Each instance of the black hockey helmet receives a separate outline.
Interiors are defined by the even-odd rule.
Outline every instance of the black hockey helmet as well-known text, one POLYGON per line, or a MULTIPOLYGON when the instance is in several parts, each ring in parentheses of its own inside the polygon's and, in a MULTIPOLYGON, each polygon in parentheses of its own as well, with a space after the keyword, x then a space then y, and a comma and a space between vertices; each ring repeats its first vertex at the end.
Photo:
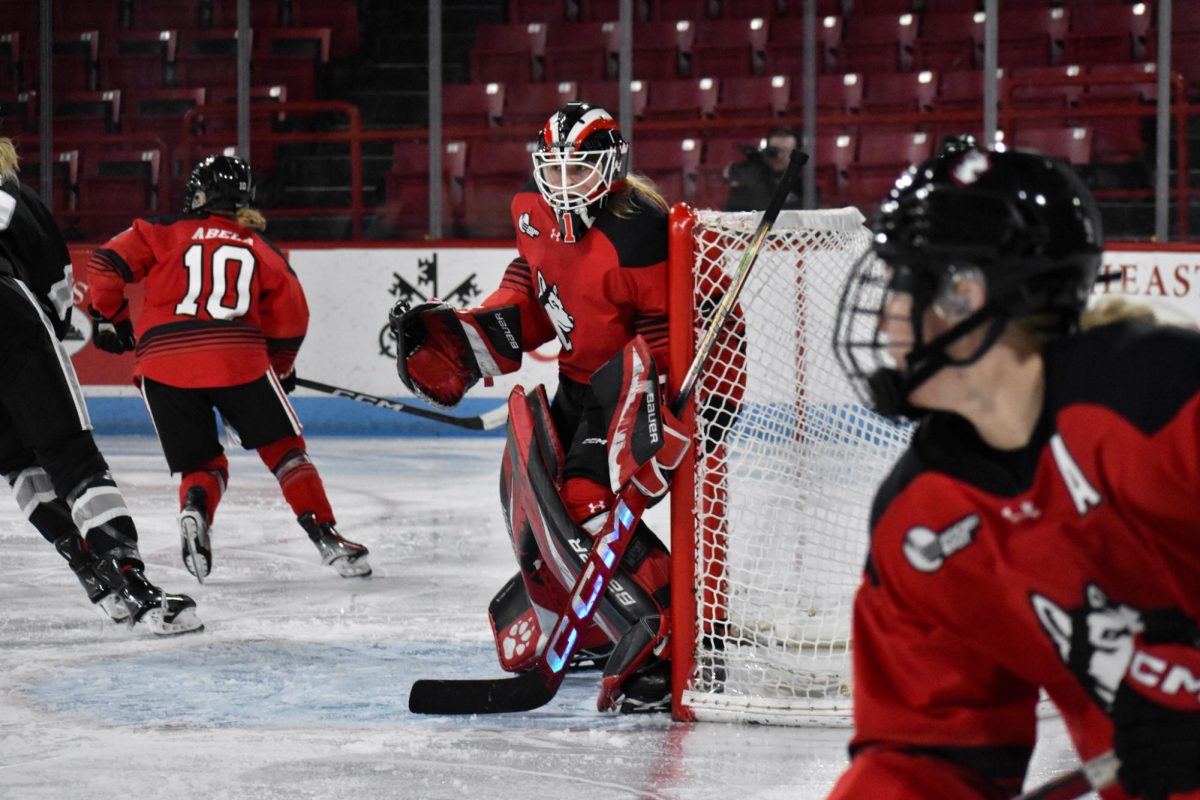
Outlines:
POLYGON ((231 212, 251 206, 255 195, 255 185, 249 164, 237 157, 225 155, 212 155, 204 158, 195 165, 185 185, 182 207, 184 213, 198 211, 224 211, 231 212))
POLYGON ((903 173, 881 205, 874 220, 872 249, 857 262, 843 292, 835 334, 835 347, 840 363, 863 399, 888 416, 911 415, 906 405, 909 393, 946 364, 971 364, 993 345, 1010 319, 1025 319, 1046 334, 1061 335, 1075 329, 1099 270, 1103 245, 1099 209, 1085 185, 1066 163, 1040 153, 952 147, 903 173), (923 342, 921 320, 948 279, 966 269, 977 270, 987 285, 987 301, 983 307, 931 341, 923 342), (915 339, 903 372, 888 363, 885 338, 878 327, 890 291, 908 292, 913 298, 911 318, 915 339), (947 346, 985 324, 988 334, 969 358, 953 360, 946 351, 947 346))
POLYGON ((596 213, 605 203, 609 194, 620 187, 628 172, 629 148, 615 119, 603 109, 583 102, 571 102, 552 115, 538 133, 532 155, 534 179, 539 191, 559 219, 564 239, 572 232, 582 235, 592 223, 596 213), (584 227, 575 232, 571 222, 584 227))

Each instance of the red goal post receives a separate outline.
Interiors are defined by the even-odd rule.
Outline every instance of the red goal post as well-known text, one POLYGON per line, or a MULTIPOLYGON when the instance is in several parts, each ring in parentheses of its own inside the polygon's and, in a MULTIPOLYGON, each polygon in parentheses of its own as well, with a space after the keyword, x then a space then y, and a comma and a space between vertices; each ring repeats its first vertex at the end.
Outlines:
MULTIPOLYGON (((865 558, 869 505, 876 486, 907 442, 909 432, 857 404, 833 357, 831 341, 840 290, 852 264, 869 246, 870 234, 856 208, 783 212, 764 243, 732 317, 695 386, 696 437, 691 454, 676 474, 671 500, 673 712, 677 719, 734 720, 784 724, 848 724, 850 711, 850 613, 865 558)), ((705 328, 758 223, 759 213, 699 211, 680 203, 671 210, 669 267, 671 375, 676 382, 686 371, 698 332, 705 328)))

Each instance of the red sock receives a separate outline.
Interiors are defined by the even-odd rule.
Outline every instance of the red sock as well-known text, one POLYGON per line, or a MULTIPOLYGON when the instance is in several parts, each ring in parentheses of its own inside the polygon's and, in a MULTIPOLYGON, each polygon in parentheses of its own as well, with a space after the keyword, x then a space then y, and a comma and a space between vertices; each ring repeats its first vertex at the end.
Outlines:
POLYGON ((205 463, 184 473, 180 484, 179 497, 181 511, 185 503, 187 492, 191 487, 196 486, 203 488, 207 496, 206 513, 208 523, 212 523, 216 510, 228 481, 228 462, 226 456, 223 454, 205 463))
POLYGON ((280 484, 285 499, 298 517, 312 511, 318 524, 336 522, 320 476, 307 454, 303 436, 289 436, 258 449, 259 457, 275 475, 280 484))

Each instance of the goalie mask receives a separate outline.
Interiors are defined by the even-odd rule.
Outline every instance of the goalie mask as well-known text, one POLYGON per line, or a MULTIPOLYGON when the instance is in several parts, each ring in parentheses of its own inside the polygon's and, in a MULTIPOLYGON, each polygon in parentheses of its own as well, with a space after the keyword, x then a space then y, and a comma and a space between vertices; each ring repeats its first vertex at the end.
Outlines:
POLYGON ((534 179, 540 193, 556 214, 562 241, 573 242, 586 233, 611 192, 621 187, 628 170, 628 147, 615 120, 604 109, 573 101, 551 116, 538 136, 532 157, 534 179))
POLYGON ((910 393, 946 365, 963 366, 976 362, 997 340, 1010 320, 1021 320, 1040 333, 1053 337, 1074 331, 1099 270, 1103 246, 1099 210, 1090 192, 1066 163, 1038 153, 954 148, 910 169, 900 177, 880 207, 872 225, 873 245, 856 263, 843 289, 835 330, 835 354, 861 400, 888 418, 915 418, 920 414, 909 402, 910 393), (963 306, 952 310, 960 321, 926 342, 922 324, 928 310, 945 315, 946 304, 955 302, 955 284, 965 278, 986 286, 986 301, 975 311, 963 306), (914 337, 912 342, 889 342, 884 313, 903 313, 903 303, 892 304, 898 293, 912 298, 907 317, 914 337), (947 351, 951 345, 981 327, 985 332, 973 353, 956 359, 947 351), (908 350, 902 366, 887 352, 889 347, 908 350))
POLYGON ((240 158, 223 155, 207 156, 195 165, 185 185, 182 208, 183 213, 199 211, 218 211, 233 212, 250 206, 255 197, 255 186, 250 166, 240 158))

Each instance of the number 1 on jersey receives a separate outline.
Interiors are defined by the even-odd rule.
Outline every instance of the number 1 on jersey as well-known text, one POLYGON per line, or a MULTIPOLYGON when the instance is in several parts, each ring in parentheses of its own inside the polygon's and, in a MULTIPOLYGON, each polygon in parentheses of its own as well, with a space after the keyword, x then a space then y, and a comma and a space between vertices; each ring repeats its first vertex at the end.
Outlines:
MULTIPOLYGON (((211 275, 211 289, 204 308, 213 319, 230 320, 244 315, 249 310, 252 299, 251 286, 256 265, 254 254, 247 248, 237 245, 223 244, 213 252, 208 270, 211 275), (227 275, 229 262, 235 262, 237 271, 233 287, 235 304, 231 307, 224 305, 224 298, 227 291, 227 275)), ((183 316, 196 316, 199 311, 199 299, 203 291, 205 266, 203 244, 192 244, 183 255, 184 266, 188 273, 188 283, 185 297, 175 306, 175 314, 183 316)))

